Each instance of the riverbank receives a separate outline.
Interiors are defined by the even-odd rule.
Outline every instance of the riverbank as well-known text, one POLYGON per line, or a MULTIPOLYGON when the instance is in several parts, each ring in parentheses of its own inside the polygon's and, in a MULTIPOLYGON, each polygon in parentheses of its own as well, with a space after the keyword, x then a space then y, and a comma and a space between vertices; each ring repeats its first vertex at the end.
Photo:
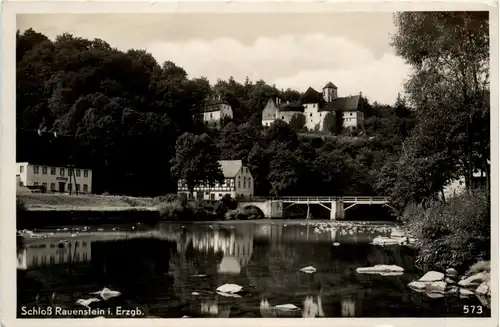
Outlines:
POLYGON ((77 195, 35 193, 17 194, 18 205, 22 206, 23 210, 30 211, 64 211, 68 212, 75 211, 153 211, 158 211, 158 206, 161 202, 160 198, 144 198, 124 196, 102 195, 77 195))

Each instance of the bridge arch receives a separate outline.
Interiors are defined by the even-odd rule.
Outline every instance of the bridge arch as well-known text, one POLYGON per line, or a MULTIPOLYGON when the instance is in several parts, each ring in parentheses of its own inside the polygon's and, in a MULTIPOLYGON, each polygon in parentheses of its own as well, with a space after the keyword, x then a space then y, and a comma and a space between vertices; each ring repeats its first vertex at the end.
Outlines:
POLYGON ((256 218, 262 219, 266 216, 264 212, 258 205, 252 204, 247 204, 243 206, 243 209, 246 210, 255 212, 258 217, 256 218))

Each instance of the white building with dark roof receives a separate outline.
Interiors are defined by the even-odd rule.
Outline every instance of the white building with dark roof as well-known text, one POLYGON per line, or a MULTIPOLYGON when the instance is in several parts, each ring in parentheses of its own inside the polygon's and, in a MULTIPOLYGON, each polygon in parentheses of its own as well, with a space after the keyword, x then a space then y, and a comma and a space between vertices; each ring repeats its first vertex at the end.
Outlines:
MULTIPOLYGON (((254 195, 254 181, 251 173, 248 167, 243 164, 242 160, 220 160, 219 163, 224 177, 224 181, 222 184, 218 184, 212 187, 208 186, 196 186, 194 189, 193 196, 198 199, 209 200, 220 200, 224 195, 229 194, 232 198, 236 198, 238 196, 245 196, 250 197, 254 195)), ((185 194, 189 197, 190 195, 185 180, 180 179, 178 182, 178 194, 185 194)))
POLYGON ((317 91, 310 87, 303 94, 300 101, 293 103, 288 103, 282 104, 279 99, 270 99, 263 110, 262 119, 262 125, 266 126, 270 126, 274 120, 282 120, 288 123, 295 114, 303 114, 305 117, 305 127, 310 130, 323 130, 323 123, 328 113, 338 114, 342 114, 343 122, 343 127, 362 127, 364 122, 363 102, 363 98, 359 95, 344 97, 338 97, 338 88, 333 83, 329 82, 323 88, 322 93, 317 91))
POLYGON ((80 194, 92 193, 92 170, 88 169, 72 167, 41 165, 27 162, 18 162, 16 165, 17 172, 16 173, 17 183, 18 187, 39 188, 48 193, 72 193, 76 192, 80 194))
POLYGON ((216 97, 211 99, 206 99, 203 107, 195 115, 195 119, 202 121, 206 125, 210 127, 217 128, 221 128, 224 119, 233 119, 233 111, 231 106, 228 102, 224 101, 220 95, 216 97))

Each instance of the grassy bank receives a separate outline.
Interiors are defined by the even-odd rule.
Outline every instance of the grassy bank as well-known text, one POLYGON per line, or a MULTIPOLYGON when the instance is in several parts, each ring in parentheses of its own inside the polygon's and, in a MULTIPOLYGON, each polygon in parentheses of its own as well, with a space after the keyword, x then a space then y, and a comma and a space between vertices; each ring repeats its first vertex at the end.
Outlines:
POLYGON ((123 196, 103 195, 77 195, 55 194, 32 193, 28 194, 17 194, 18 208, 28 211, 115 211, 138 210, 157 210, 157 206, 161 203, 161 198, 143 198, 123 196))

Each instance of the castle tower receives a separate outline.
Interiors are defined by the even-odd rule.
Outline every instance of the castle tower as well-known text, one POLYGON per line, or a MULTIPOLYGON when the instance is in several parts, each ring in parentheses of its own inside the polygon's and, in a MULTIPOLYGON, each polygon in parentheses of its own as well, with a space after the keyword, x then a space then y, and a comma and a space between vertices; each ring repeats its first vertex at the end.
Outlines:
POLYGON ((326 102, 331 102, 337 98, 337 88, 333 83, 329 82, 323 88, 323 97, 326 102))

